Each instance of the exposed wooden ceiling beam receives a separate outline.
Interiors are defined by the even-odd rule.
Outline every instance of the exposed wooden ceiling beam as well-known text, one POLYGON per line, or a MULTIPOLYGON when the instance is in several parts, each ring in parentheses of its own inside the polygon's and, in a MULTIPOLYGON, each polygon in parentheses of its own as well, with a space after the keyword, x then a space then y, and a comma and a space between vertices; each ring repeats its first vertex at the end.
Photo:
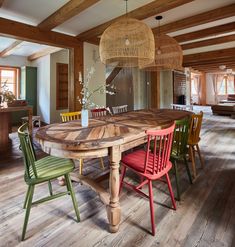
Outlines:
MULTIPOLYGON (((145 19, 149 17, 153 16, 166 11, 177 7, 187 3, 192 2, 192 0, 156 0, 148 4, 134 10, 128 13, 128 16, 134 18, 141 20, 145 19)), ((89 41, 90 39, 94 39, 94 37, 96 38, 103 33, 106 28, 113 23, 122 18, 126 15, 125 14, 121 16, 102 24, 82 33, 77 36, 80 39, 84 41, 89 41)))
POLYGON ((5 57, 11 54, 15 48, 16 50, 17 46, 18 48, 19 46, 23 41, 18 41, 18 40, 14 42, 9 46, 2 51, 0 53, 0 57, 5 57))
POLYGON ((38 26, 40 29, 48 31, 51 30, 57 26, 58 26, 74 16, 77 15, 83 11, 96 3, 100 1, 101 0, 70 0, 68 3, 63 6, 58 10, 51 15, 40 23, 38 26))
POLYGON ((235 31, 235 22, 231 22, 231 23, 226 24, 209 28, 188 33, 180 35, 174 37, 179 43, 188 41, 202 38, 209 37, 210 37, 214 35, 222 34, 230 32, 235 31))
POLYGON ((70 48, 77 47, 82 44, 81 43, 77 38, 67 35, 59 33, 52 31, 43 31, 36 27, 18 22, 2 18, 0 18, 0 35, 5 36, 6 36, 27 41, 45 44, 59 47, 70 48))
POLYGON ((4 0, 0 0, 0 9, 2 7, 4 0))
POLYGON ((206 65, 216 63, 220 63, 224 64, 229 62, 233 62, 234 61, 234 57, 227 57, 225 58, 217 58, 206 60, 202 61, 204 60, 198 60, 200 61, 195 60, 195 61, 188 62, 184 60, 183 65, 183 67, 190 67, 196 65, 206 65))
POLYGON ((28 60, 31 61, 35 60, 39 58, 50 54, 58 51, 62 49, 61 48, 55 47, 50 47, 46 48, 38 52, 34 53, 27 57, 28 60))
MULTIPOLYGON (((209 11, 196 15, 166 24, 160 27, 160 32, 163 33, 168 33, 173 32, 187 28, 207 23, 225 18, 229 17, 234 16, 235 10, 235 4, 232 4, 227 6, 219 8, 209 11)), ((155 27, 157 28, 153 28, 153 32, 157 32, 159 28, 155 27)))
POLYGON ((221 37, 215 38, 210 39, 196 42, 194 42, 186 44, 182 44, 181 47, 184 51, 185 50, 196 48, 208 46, 219 44, 226 43, 230 42, 235 41, 235 34, 231 35, 229 35, 221 37))
POLYGON ((213 51, 198 53, 196 54, 184 55, 183 59, 183 63, 197 62, 206 61, 216 60, 219 58, 234 58, 235 56, 235 48, 227 48, 229 49, 225 49, 213 51))

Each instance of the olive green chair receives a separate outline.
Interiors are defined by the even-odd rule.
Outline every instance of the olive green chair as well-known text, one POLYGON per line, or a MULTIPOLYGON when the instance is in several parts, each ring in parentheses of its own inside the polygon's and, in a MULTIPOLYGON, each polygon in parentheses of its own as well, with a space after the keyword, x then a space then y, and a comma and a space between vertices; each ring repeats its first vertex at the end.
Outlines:
POLYGON ((71 195, 72 200, 75 211, 77 218, 77 222, 81 221, 80 220, 80 216, 76 199, 73 189, 72 184, 69 173, 74 170, 74 163, 69 159, 59 158, 51 156, 48 156, 38 160, 37 161, 31 139, 28 133, 28 124, 24 123, 18 130, 18 134, 20 141, 20 149, 22 150, 25 168, 25 181, 28 186, 28 188, 23 208, 26 208, 26 212, 25 217, 22 234, 22 241, 24 240, 31 208, 32 205, 38 204, 66 195, 71 195), (50 195, 32 203, 34 191, 35 185, 45 182, 48 182, 49 191, 50 195), (68 191, 54 194, 52 190, 51 180, 62 176, 66 177, 65 179, 68 191))
POLYGON ((176 126, 175 128, 172 146, 172 149, 170 159, 173 164, 175 175, 177 191, 177 200, 180 200, 180 195, 181 195, 179 179, 178 164, 176 164, 180 161, 183 161, 185 165, 189 180, 189 181, 192 185, 192 179, 187 160, 186 156, 188 152, 187 147, 188 138, 189 132, 189 119, 185 118, 185 119, 175 121, 176 126))

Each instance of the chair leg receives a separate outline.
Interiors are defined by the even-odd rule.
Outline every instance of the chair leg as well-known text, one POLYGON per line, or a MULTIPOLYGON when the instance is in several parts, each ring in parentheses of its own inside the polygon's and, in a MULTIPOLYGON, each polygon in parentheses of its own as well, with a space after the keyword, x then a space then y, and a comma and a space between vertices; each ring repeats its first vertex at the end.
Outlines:
POLYGON ((23 204, 23 209, 25 209, 27 205, 29 196, 30 188, 30 186, 28 186, 27 191, 25 198, 24 205, 23 204))
POLYGON ((201 165, 202 168, 204 168, 204 161, 203 161, 199 147, 198 143, 197 145, 196 143, 196 148, 198 153, 201 165))
POLYGON ((80 175, 82 175, 83 165, 83 159, 80 159, 79 172, 80 175))
POLYGON ((153 196, 152 186, 152 182, 150 179, 148 184, 149 186, 149 199, 150 209, 151 223, 152 231, 152 235, 155 236, 155 218, 154 211, 153 196))
POLYGON ((49 192, 52 197, 53 194, 52 185, 50 179, 48 182, 48 186, 49 192))
POLYGON ((120 194, 123 186, 123 182, 125 175, 126 171, 126 167, 124 165, 120 168, 122 168, 121 171, 120 183, 119 190, 119 196, 120 194))
POLYGON ((66 174, 65 176, 67 188, 70 193, 72 200, 73 204, 77 219, 77 222, 80 222, 80 214, 78 209, 78 205, 75 195, 72 184, 71 179, 69 174, 66 174))
POLYGON ((30 185, 29 188, 28 195, 28 199, 26 205, 27 203, 26 208, 26 210, 24 222, 22 234, 22 236, 21 240, 23 241, 25 239, 25 235, 26 231, 29 218, 32 202, 34 190, 34 185, 30 185))
POLYGON ((185 165, 189 180, 190 183, 193 184, 192 179, 191 173, 189 168, 187 160, 186 155, 184 157, 184 161, 185 165))
POLYGON ((105 169, 104 164, 103 157, 100 157, 100 166, 103 171, 105 169))
POLYGON ((175 174, 176 185, 177 191, 177 200, 180 201, 180 194, 181 194, 179 181, 179 177, 178 168, 176 160, 175 159, 173 163, 175 174))
POLYGON ((176 202, 175 201, 173 192, 170 180, 168 173, 166 173, 166 177, 169 191, 170 192, 170 196, 172 201, 173 209, 176 210, 176 202))
POLYGON ((193 148, 193 146, 189 146, 190 155, 192 160, 192 169, 194 178, 196 178, 196 173, 195 158, 193 148))

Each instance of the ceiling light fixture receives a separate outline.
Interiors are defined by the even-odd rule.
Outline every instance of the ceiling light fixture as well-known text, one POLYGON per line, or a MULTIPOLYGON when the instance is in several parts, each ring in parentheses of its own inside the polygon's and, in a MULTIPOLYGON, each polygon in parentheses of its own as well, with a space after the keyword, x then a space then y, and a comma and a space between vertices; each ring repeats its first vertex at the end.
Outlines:
POLYGON ((148 71, 170 70, 176 69, 177 70, 182 70, 183 53, 181 47, 175 39, 165 34, 161 34, 160 31, 160 21, 162 18, 162 16, 156 16, 155 18, 158 22, 158 27, 157 34, 154 36, 155 40, 155 59, 152 63, 142 67, 141 68, 148 71))
POLYGON ((126 3, 126 15, 122 18, 109 26, 103 33, 100 40, 99 51, 101 60, 104 64, 113 66, 114 63, 118 67, 142 67, 154 61, 155 51, 154 38, 152 30, 144 23, 136 19, 128 17, 128 8, 127 1, 129 0, 124 0, 126 3))

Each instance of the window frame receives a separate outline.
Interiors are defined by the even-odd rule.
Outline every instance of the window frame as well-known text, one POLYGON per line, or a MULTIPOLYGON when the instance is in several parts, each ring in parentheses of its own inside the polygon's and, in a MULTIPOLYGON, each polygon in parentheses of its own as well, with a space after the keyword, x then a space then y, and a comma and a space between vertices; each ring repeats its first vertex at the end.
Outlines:
POLYGON ((1 74, 2 70, 5 70, 14 71, 14 88, 15 92, 13 92, 16 98, 19 98, 20 94, 20 81, 21 83, 20 75, 21 75, 20 71, 20 67, 12 66, 6 66, 0 65, 0 91, 1 89, 1 78, 2 78, 1 74))

